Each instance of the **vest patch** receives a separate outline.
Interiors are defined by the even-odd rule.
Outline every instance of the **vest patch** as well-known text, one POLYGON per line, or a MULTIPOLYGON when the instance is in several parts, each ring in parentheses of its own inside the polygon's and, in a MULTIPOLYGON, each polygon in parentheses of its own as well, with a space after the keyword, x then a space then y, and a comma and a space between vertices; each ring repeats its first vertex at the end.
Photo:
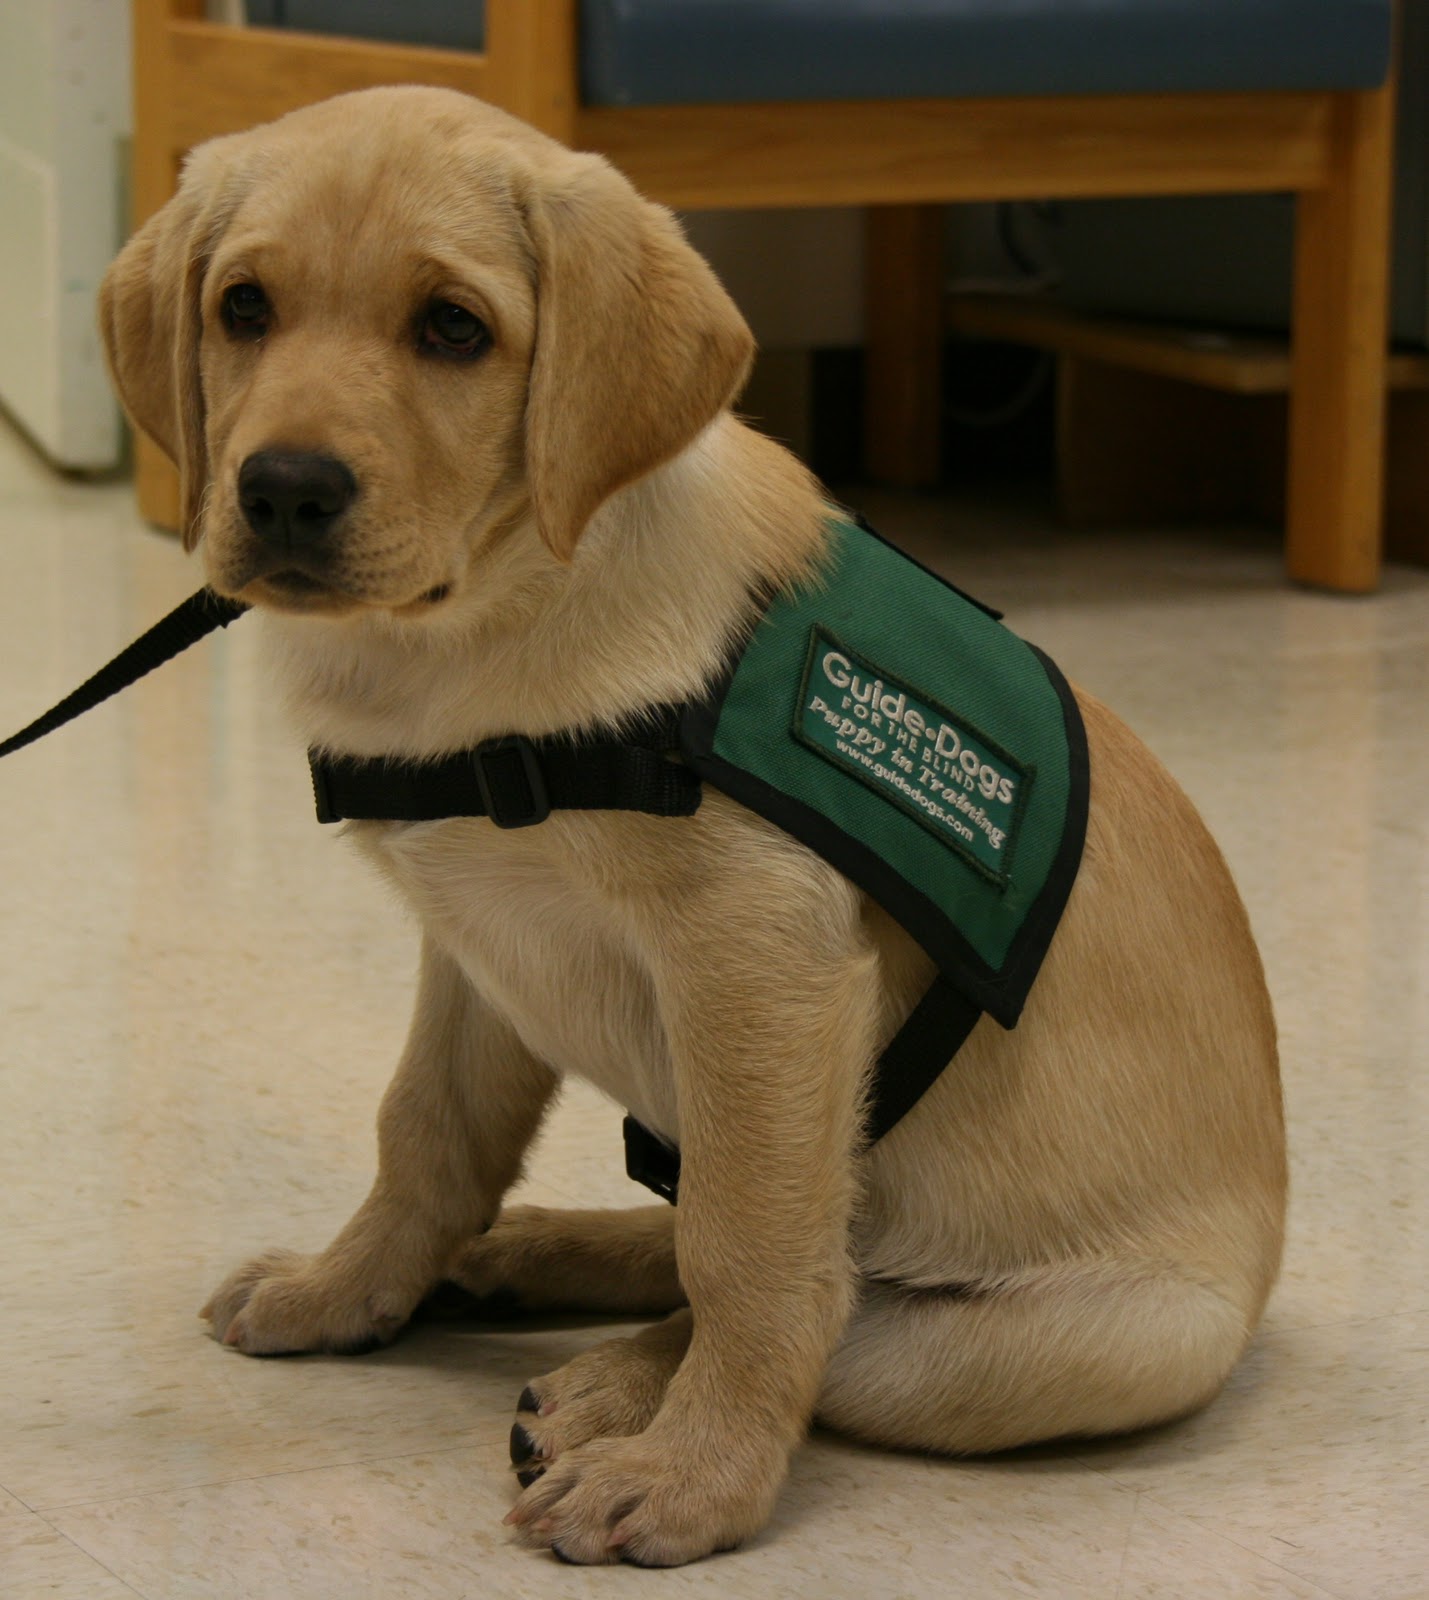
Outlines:
POLYGON ((1032 780, 1030 771, 964 718, 854 651, 831 633, 815 625, 812 631, 792 731, 796 739, 912 818, 999 886, 1008 884, 1018 827, 1032 780))

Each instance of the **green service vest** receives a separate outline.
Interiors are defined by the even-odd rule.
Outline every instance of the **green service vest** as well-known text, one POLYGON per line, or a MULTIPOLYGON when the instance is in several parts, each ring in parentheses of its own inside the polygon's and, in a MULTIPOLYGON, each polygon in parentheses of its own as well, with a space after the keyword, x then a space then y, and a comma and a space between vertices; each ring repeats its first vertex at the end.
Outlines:
POLYGON ((700 776, 809 845, 885 908, 913 936, 962 995, 1007 1028, 1015 1025, 1061 915, 1079 864, 1086 827, 1088 775, 1085 735, 1075 698, 1055 665, 990 612, 864 527, 841 518, 832 523, 829 556, 815 580, 773 600, 730 670, 705 703, 685 709, 681 753, 700 776))

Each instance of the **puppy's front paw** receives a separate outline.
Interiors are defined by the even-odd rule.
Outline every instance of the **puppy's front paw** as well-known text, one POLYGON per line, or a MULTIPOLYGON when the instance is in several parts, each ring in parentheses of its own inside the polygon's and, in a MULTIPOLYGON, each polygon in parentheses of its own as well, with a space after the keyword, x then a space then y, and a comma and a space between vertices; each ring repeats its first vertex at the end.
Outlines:
POLYGON ((361 1354, 389 1343, 407 1321, 411 1308, 389 1294, 341 1282, 322 1272, 319 1260, 287 1251, 271 1251, 246 1264, 226 1279, 201 1311, 217 1341, 251 1355, 276 1355, 322 1351, 339 1354, 361 1354))
POLYGON ((608 1564, 620 1561, 642 1566, 675 1566, 733 1547, 757 1533, 768 1520, 788 1465, 782 1451, 761 1458, 746 1450, 691 1449, 676 1438, 662 1439, 658 1424, 640 1437, 595 1440, 562 1456, 526 1489, 506 1518, 527 1546, 549 1549, 564 1561, 577 1564, 608 1564))

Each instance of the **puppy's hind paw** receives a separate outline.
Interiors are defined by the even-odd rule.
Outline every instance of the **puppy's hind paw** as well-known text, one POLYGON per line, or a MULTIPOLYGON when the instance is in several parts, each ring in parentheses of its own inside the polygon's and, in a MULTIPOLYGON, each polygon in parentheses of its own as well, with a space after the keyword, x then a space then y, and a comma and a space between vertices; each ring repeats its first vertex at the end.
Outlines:
POLYGON ((681 1312, 633 1337, 604 1341, 557 1371, 529 1383, 517 1401, 517 1417, 511 1433, 511 1460, 522 1486, 526 1487, 562 1454, 597 1438, 633 1436, 645 1431, 660 1409, 669 1383, 687 1348, 691 1325, 689 1312, 681 1312))

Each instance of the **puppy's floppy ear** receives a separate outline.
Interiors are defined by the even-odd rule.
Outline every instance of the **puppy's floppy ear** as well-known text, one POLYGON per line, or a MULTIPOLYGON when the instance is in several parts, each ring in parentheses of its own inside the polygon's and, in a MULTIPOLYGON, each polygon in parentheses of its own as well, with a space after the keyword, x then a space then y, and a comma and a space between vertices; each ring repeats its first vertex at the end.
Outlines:
POLYGON ((134 423, 159 444, 180 469, 181 534, 188 550, 198 539, 198 518, 209 475, 199 365, 202 284, 209 257, 219 229, 215 204, 221 153, 212 145, 200 147, 186 165, 179 191, 132 237, 106 272, 100 291, 100 324, 111 376, 125 410, 134 423))
POLYGON ((527 217, 537 262, 537 334, 526 417, 527 478, 540 531, 556 557, 568 560, 593 513, 612 493, 676 455, 735 397, 747 374, 755 346, 747 325, 705 261, 689 246, 671 213, 642 199, 625 179, 598 156, 574 156, 554 184, 533 185, 527 217))

